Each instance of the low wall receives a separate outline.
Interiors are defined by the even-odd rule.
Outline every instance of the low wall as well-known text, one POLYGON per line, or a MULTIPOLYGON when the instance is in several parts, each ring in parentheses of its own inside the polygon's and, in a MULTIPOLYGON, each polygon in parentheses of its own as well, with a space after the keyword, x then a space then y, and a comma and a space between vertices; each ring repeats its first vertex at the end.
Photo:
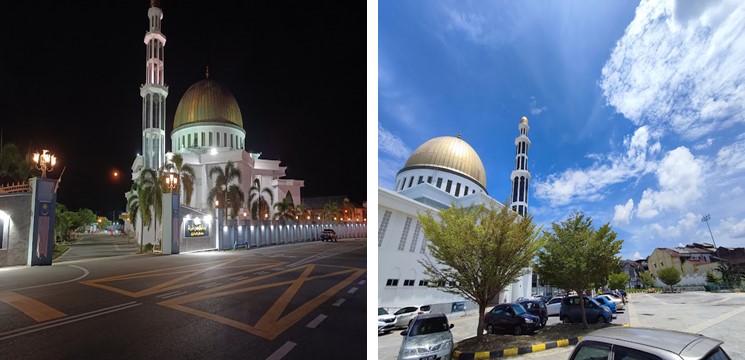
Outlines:
POLYGON ((0 238, 0 267, 20 265, 26 265, 28 261, 28 248, 29 234, 31 223, 31 205, 32 193, 16 193, 0 195, 0 214, 2 226, 0 238))

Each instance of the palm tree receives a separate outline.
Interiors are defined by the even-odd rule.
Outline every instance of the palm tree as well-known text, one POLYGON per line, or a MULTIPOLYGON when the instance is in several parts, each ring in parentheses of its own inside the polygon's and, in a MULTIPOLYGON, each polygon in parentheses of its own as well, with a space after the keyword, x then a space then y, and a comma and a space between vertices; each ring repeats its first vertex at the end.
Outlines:
POLYGON ((270 188, 262 188, 260 180, 257 178, 253 180, 253 185, 249 191, 249 197, 248 201, 252 219, 257 220, 261 219, 263 214, 265 217, 269 212, 273 203, 273 194, 270 188))
POLYGON ((345 197, 342 204, 343 216, 343 220, 348 221, 354 221, 355 219, 354 208, 355 210, 354 204, 349 200, 350 199, 345 197))
POLYGON ((283 220, 295 220, 296 213, 296 209, 293 202, 290 197, 285 197, 282 201, 274 204, 276 211, 274 215, 274 219, 283 220))
POLYGON ((138 179, 139 183, 139 189, 137 194, 140 208, 143 225, 146 225, 149 229, 152 223, 154 226, 154 238, 157 239, 157 222, 162 216, 162 197, 163 191, 161 182, 157 171, 153 169, 143 169, 138 179))
POLYGON ((323 219, 328 221, 339 217, 340 210, 339 209, 338 204, 329 201, 327 204, 325 204, 321 215, 323 219))
POLYGON ((309 209, 307 209, 303 204, 299 204, 295 206, 295 216, 304 221, 308 220, 311 214, 309 209))
MULTIPOLYGON (((233 210, 232 216, 235 217, 244 200, 244 194, 238 185, 229 185, 234 180, 240 183, 241 173, 239 169, 235 167, 232 161, 228 161, 224 169, 218 166, 210 169, 209 175, 210 181, 215 175, 215 185, 208 193, 208 201, 213 209, 215 206, 214 202, 218 200, 217 208, 229 209, 233 210)), ((227 222, 227 211, 225 213, 225 219, 227 222)))
MULTIPOLYGON (((136 230, 137 220, 137 215, 140 214, 139 189, 139 182, 135 181, 132 185, 127 200, 127 210, 130 215, 130 219, 132 223, 134 229, 136 230)), ((140 252, 144 251, 143 250, 143 225, 144 221, 139 222, 141 226, 140 235, 140 241, 141 247, 140 252)))
POLYGON ((191 165, 183 163, 183 156, 180 154, 174 154, 169 162, 164 165, 165 170, 174 171, 178 174, 181 185, 179 191, 183 186, 184 193, 183 204, 188 205, 190 204, 194 189, 195 171, 191 165))

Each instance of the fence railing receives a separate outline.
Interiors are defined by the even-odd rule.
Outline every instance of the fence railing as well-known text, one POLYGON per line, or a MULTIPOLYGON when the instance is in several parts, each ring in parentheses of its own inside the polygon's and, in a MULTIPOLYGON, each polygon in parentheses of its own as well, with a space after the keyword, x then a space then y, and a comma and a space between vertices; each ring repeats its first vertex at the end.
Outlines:
POLYGON ((29 184, 26 182, 22 183, 16 183, 12 184, 0 185, 0 194, 22 193, 27 192, 31 192, 31 188, 29 184))

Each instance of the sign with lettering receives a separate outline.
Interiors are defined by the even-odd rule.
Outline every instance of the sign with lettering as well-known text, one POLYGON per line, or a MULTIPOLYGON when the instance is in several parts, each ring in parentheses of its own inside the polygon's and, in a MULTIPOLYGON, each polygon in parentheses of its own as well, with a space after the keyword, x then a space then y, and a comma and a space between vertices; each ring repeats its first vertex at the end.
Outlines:
POLYGON ((209 224, 203 222, 197 219, 190 219, 185 221, 185 231, 184 233, 185 237, 209 237, 209 224))

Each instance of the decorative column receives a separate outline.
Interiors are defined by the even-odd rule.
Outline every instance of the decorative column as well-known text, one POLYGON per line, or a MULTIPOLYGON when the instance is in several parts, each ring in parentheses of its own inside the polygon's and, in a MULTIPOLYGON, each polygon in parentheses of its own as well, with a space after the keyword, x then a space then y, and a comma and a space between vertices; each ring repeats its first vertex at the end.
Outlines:
POLYGON ((142 105, 142 152, 145 168, 158 170, 165 162, 165 139, 166 99, 168 95, 168 88, 164 83, 164 47, 167 39, 161 32, 161 21, 164 15, 157 0, 151 0, 151 6, 148 11, 149 29, 144 38, 146 46, 146 72, 145 82, 140 88, 140 94, 143 100, 142 105))
POLYGON ((54 231, 56 219, 56 189, 57 179, 40 178, 36 177, 29 180, 32 191, 31 220, 29 235, 27 265, 51 265, 54 253, 54 231))
POLYGON ((179 209, 179 194, 175 191, 163 193, 162 204, 162 219, 164 219, 163 227, 162 254, 178 254, 180 250, 180 229, 181 227, 179 209), (167 219, 171 220, 166 224, 167 219))
POLYGON ((530 177, 530 173, 528 170, 528 151, 531 143, 527 135, 529 130, 528 119, 522 116, 519 126, 519 135, 515 140, 516 149, 515 164, 515 170, 511 172, 512 186, 511 203, 510 208, 521 216, 525 216, 528 212, 528 193, 530 177))

